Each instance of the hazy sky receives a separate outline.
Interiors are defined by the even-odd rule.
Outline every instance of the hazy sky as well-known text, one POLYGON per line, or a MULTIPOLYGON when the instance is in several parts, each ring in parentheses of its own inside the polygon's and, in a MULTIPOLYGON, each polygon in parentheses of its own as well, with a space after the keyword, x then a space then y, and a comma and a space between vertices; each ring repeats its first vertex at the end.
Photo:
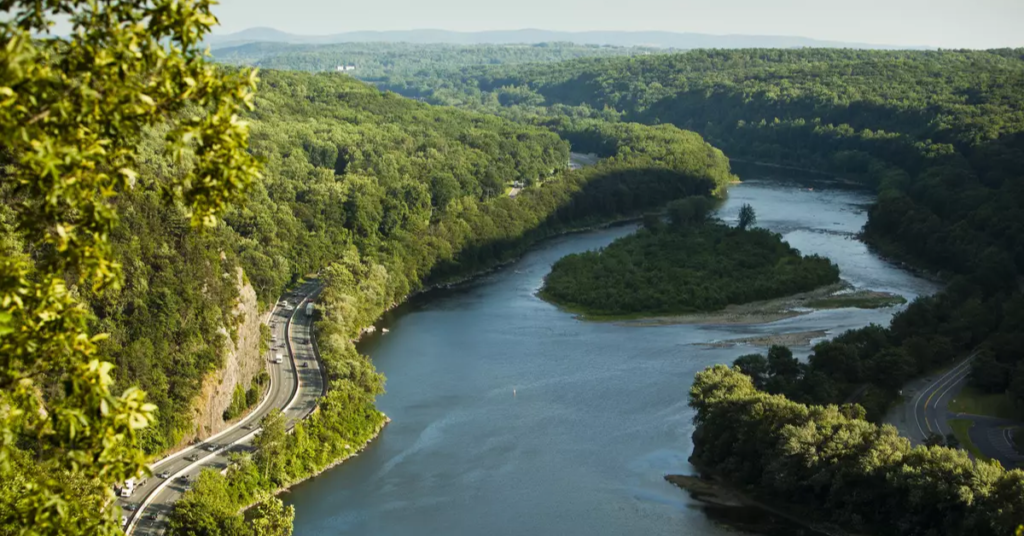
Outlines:
POLYGON ((359 0, 224 0, 213 9, 223 25, 215 33, 224 34, 262 25, 293 33, 316 35, 358 30, 395 30, 433 28, 463 31, 533 28, 570 31, 601 30, 656 30, 721 34, 790 35, 842 41, 884 44, 976 48, 1024 46, 1024 0, 586 0, 359 0))

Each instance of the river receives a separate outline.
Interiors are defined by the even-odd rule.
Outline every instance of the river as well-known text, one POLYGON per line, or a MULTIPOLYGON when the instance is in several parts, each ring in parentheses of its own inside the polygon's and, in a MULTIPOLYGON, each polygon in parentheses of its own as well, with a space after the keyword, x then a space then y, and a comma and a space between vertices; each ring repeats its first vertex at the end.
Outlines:
MULTIPOLYGON (((359 534, 383 536, 439 534, 450 535, 721 535, 737 533, 724 524, 738 516, 711 511, 662 479, 666 473, 693 473, 687 459, 691 451, 692 412, 685 403, 694 374, 710 364, 728 362, 755 347, 716 348, 696 344, 771 333, 827 330, 830 335, 871 323, 886 324, 896 309, 822 311, 765 325, 632 327, 580 321, 534 296, 553 262, 567 254, 597 248, 634 231, 635 226, 622 226, 547 240, 515 263, 456 289, 425 294, 389 313, 380 324, 391 332, 369 338, 360 345, 389 380, 377 406, 394 420, 361 455, 295 488, 283 498, 296 507, 296 536, 359 534)), ((843 278, 857 287, 897 293, 910 299, 936 291, 936 286, 882 260, 854 238, 866 219, 871 194, 822 184, 748 177, 747 181, 732 188, 719 216, 733 222, 740 206, 747 202, 757 210, 758 225, 777 231, 802 252, 824 254, 840 266, 843 278)), ((792 528, 774 531, 763 528, 757 531, 793 534, 792 528)), ((796 355, 807 355, 809 348, 794 348, 796 355)))

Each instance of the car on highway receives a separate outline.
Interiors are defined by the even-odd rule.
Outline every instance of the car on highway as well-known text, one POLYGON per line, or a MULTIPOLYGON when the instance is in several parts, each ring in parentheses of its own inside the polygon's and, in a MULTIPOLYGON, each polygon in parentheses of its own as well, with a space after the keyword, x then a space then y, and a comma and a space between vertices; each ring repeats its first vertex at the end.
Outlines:
POLYGON ((170 477, 170 473, 166 471, 164 471, 157 474, 157 477, 162 479, 166 479, 170 477))
POLYGON ((210 443, 212 444, 209 444, 204 447, 205 449, 206 450, 210 452, 214 452, 219 448, 218 445, 214 444, 210 443))
POLYGON ((309 366, 308 362, 304 361, 301 363, 301 367, 303 368, 307 368, 309 366))
POLYGON ((197 454, 192 454, 185 457, 186 461, 194 462, 199 460, 199 455, 197 454))
POLYGON ((123 504, 122 509, 125 511, 134 511, 138 508, 137 507, 134 503, 128 503, 124 505, 123 504))
POLYGON ((182 482, 188 483, 189 481, 189 476, 187 475, 181 475, 178 479, 182 482))
POLYGON ((247 423, 242 426, 244 430, 250 430, 254 429, 254 424, 250 422, 251 423, 247 423))
POLYGON ((144 516, 144 518, 151 521, 155 521, 158 519, 158 515, 155 513, 149 513, 144 516))

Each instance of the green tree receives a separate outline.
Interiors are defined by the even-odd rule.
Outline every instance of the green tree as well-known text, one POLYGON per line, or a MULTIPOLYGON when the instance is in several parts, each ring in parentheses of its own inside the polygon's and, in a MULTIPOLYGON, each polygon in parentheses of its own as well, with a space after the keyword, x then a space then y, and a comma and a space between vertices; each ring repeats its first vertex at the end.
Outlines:
POLYGON ((285 507, 280 499, 266 494, 249 510, 249 523, 253 536, 291 536, 293 531, 294 507, 289 505, 285 507))
POLYGON ((101 2, 11 0, 4 3, 4 21, 0 25, 0 140, 9 164, 0 187, 15 198, 13 221, 37 257, 5 256, 0 260, 0 480, 6 480, 14 469, 10 461, 18 443, 36 451, 37 469, 28 473, 14 508, 0 523, 18 528, 21 534, 118 534, 117 509, 79 500, 60 475, 96 484, 109 500, 113 483, 146 473, 145 457, 139 447, 139 432, 152 421, 154 407, 139 388, 113 393, 112 365, 96 348, 104 335, 89 333, 90 312, 79 302, 80 289, 99 293, 120 287, 121 267, 113 257, 109 237, 118 219, 115 202, 119 195, 134 189, 155 188, 170 202, 186 207, 195 225, 211 226, 218 211, 240 196, 257 175, 256 163, 246 150, 248 129, 238 115, 250 105, 255 73, 226 73, 204 62, 201 40, 215 22, 208 0, 136 0, 101 2), (139 179, 139 134, 159 124, 164 129, 167 154, 181 165, 182 172, 158 185, 139 179), (50 36, 50 27, 58 17, 71 22, 69 37, 50 36), (60 385, 58 394, 47 386, 60 385))
POLYGON ((762 354, 746 354, 734 360, 733 365, 739 368, 741 372, 750 377, 754 385, 759 389, 765 389, 765 383, 769 376, 769 365, 767 359, 762 354))
POLYGON ((287 435, 284 414, 279 410, 275 409, 266 415, 261 422, 261 430, 253 440, 253 446, 257 451, 255 462, 263 471, 263 478, 277 480, 277 475, 276 471, 280 469, 284 461, 286 440, 287 435))
POLYGON ((738 217, 738 225, 741 230, 745 230, 752 226, 756 223, 756 213, 752 206, 748 204, 744 204, 740 209, 738 217))
POLYGON ((667 209, 672 224, 678 227, 689 225, 699 225, 707 222, 711 215, 711 211, 713 207, 713 201, 707 197, 701 196, 693 196, 687 198, 676 200, 668 204, 667 209))

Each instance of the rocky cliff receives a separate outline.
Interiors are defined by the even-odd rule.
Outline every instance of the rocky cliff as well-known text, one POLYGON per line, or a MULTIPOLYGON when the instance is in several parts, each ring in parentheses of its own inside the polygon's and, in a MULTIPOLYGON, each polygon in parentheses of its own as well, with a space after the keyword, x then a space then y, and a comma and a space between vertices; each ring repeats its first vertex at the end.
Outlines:
POLYGON ((238 383, 247 389, 251 381, 265 366, 265 361, 260 354, 260 325, 264 319, 259 310, 255 290, 244 280, 242 270, 238 268, 237 279, 239 298, 235 308, 235 315, 238 322, 232 337, 224 328, 225 351, 224 366, 208 376, 204 382, 200 396, 195 401, 194 407, 195 423, 201 440, 213 435, 227 427, 222 415, 231 403, 234 389, 238 383))

